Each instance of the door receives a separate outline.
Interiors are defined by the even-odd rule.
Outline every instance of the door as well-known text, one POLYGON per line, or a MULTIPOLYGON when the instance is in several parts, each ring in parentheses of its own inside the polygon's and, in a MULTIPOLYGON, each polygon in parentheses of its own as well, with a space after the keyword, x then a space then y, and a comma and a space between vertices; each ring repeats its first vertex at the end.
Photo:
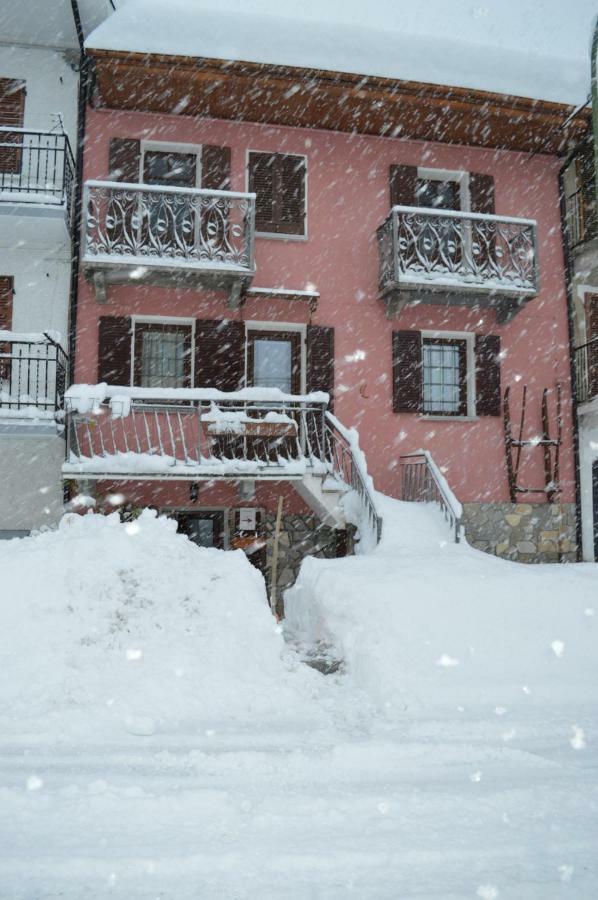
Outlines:
MULTIPOLYGON (((459 267, 463 256, 463 246, 466 235, 464 223, 459 219, 447 218, 443 219, 434 217, 428 219, 421 233, 423 257, 427 260, 430 271, 453 272, 459 267)), ((460 184, 453 180, 443 181, 438 179, 418 178, 416 184, 416 202, 418 206, 427 209, 461 211, 461 195, 460 184)))
POLYGON ((213 547, 224 550, 224 512, 220 511, 196 511, 198 512, 181 513, 177 516, 179 532, 187 535, 190 540, 201 547, 213 547))
MULTIPOLYGON (((150 243, 169 248, 175 251, 191 247, 195 244, 198 212, 185 194, 165 193, 150 194, 146 201, 145 218, 148 226, 150 243)), ((198 187, 199 174, 198 155, 194 152, 178 152, 166 150, 152 150, 146 149, 143 153, 143 180, 145 184, 173 187, 188 188, 198 187)))

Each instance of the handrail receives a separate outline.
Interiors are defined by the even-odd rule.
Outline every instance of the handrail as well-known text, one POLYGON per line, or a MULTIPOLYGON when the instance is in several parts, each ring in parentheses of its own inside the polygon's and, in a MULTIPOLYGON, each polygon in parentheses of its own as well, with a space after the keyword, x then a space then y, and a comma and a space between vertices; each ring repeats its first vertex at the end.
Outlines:
POLYGON ((373 537, 375 546, 379 543, 381 538, 383 521, 378 511, 373 493, 371 478, 368 474, 363 454, 359 447, 356 431, 345 428, 334 415, 327 410, 324 417, 324 452, 333 474, 355 491, 359 498, 373 537))
POLYGON ((397 204, 391 208, 390 215, 386 218, 391 218, 393 210, 402 213, 413 213, 424 214, 429 217, 465 219, 476 221, 480 221, 495 222, 507 224, 517 224, 533 226, 537 226, 537 221, 534 219, 530 219, 483 213, 479 213, 462 210, 454 210, 437 208, 417 207, 402 205, 397 204))
POLYGON ((459 543, 462 535, 462 524, 463 510, 461 504, 451 490, 446 480, 436 465, 430 452, 425 450, 421 450, 410 454, 400 455, 401 469, 401 496, 404 501, 417 502, 433 502, 438 504, 445 519, 453 530, 455 543, 459 543))
POLYGON ((45 335, 45 341, 31 340, 23 340, 28 336, 17 333, 0 332, 0 416, 4 410, 38 409, 44 411, 57 413, 64 408, 64 397, 67 384, 68 356, 62 346, 49 334, 45 335))

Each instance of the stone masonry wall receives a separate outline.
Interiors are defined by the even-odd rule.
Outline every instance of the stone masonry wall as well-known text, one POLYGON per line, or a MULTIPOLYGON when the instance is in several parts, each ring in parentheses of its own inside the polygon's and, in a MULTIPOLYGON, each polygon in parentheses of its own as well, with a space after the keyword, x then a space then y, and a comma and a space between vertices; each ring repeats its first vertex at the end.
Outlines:
POLYGON ((473 547, 510 560, 529 563, 552 562, 576 562, 576 549, 575 504, 512 504, 468 503, 463 506, 463 521, 467 540, 473 547))

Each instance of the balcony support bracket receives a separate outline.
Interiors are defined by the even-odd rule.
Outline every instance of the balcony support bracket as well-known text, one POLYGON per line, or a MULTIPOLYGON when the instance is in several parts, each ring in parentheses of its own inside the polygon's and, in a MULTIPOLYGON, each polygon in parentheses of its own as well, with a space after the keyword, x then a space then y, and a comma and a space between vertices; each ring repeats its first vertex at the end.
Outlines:
POLYGON ((107 290, 106 275, 104 271, 100 270, 96 270, 92 276, 92 280, 95 292, 96 301, 101 304, 107 304, 107 290))

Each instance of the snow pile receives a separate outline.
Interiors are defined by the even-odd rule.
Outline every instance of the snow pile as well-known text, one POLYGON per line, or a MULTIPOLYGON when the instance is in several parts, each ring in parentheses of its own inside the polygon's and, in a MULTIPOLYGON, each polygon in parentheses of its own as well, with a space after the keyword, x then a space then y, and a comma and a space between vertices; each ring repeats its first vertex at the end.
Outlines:
POLYGON ((520 709, 521 713, 533 706, 556 709, 593 708, 598 682, 598 567, 591 565, 526 565, 506 562, 451 541, 450 532, 435 507, 392 500, 376 495, 384 521, 382 543, 369 555, 339 560, 307 559, 303 564, 297 584, 285 595, 286 627, 290 640, 310 646, 321 644, 332 647, 332 654, 343 660, 350 684, 367 691, 376 706, 391 716, 424 711, 452 712, 458 709, 520 709))
POLYGON ((319 674, 294 663, 266 603, 263 578, 242 553, 200 548, 176 532, 176 523, 146 510, 137 521, 123 526, 116 515, 64 516, 59 531, 0 543, 1 598, 0 603, 0 656, 3 676, 0 680, 0 731, 14 739, 110 741, 131 734, 201 734, 258 719, 262 728, 275 721, 278 728, 315 727, 319 713, 312 699, 319 674))

